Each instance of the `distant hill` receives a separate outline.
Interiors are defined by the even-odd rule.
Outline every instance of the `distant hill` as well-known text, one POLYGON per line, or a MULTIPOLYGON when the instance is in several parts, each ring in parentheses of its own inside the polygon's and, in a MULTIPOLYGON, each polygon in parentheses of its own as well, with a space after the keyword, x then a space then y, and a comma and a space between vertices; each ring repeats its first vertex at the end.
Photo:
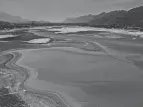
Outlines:
POLYGON ((118 10, 120 11, 116 10, 118 11, 114 11, 107 13, 103 12, 97 15, 87 15, 73 18, 69 18, 64 21, 64 23, 83 23, 98 24, 96 25, 102 24, 100 25, 104 24, 106 25, 107 24, 112 23, 116 23, 116 20, 120 20, 123 16, 124 18, 124 16, 127 12, 123 10, 118 10))
POLYGON ((0 21, 3 22, 7 22, 17 24, 15 23, 22 24, 30 24, 31 23, 38 24, 51 23, 49 21, 39 20, 41 21, 36 21, 24 19, 23 18, 19 16, 15 16, 8 14, 4 12, 1 12, 0 10, 0 21))
POLYGON ((97 14, 94 19, 91 21, 89 21, 90 24, 103 25, 118 25, 123 24, 126 22, 122 21, 127 13, 127 11, 122 10, 118 10, 116 11, 111 11, 111 12, 100 15, 100 16, 99 18, 97 14))
POLYGON ((0 21, 0 30, 3 29, 8 26, 11 26, 11 23, 2 21, 0 21))
POLYGON ((65 23, 86 23, 94 19, 94 15, 89 14, 89 15, 82 16, 73 18, 68 18, 62 22, 65 23))
POLYGON ((18 23, 21 22, 19 23, 26 22, 29 20, 24 19, 19 16, 15 16, 8 14, 4 12, 1 12, 0 10, 0 21, 2 21, 14 23, 18 23))
POLYGON ((143 6, 139 6, 141 7, 137 7, 129 10, 130 11, 120 10, 113 11, 106 13, 104 12, 100 14, 96 15, 87 15, 79 17, 73 18, 69 18, 64 21, 66 23, 87 23, 91 25, 104 25, 106 26, 111 25, 124 27, 127 26, 132 26, 137 27, 135 26, 143 27, 143 6))
POLYGON ((125 15, 123 20, 121 21, 123 21, 128 25, 142 26, 143 26, 143 6, 139 6, 141 7, 137 7, 132 9, 128 11, 126 15, 125 15))
POLYGON ((52 23, 50 21, 41 20, 39 21, 36 22, 43 23, 52 23))
POLYGON ((11 23, 8 22, 0 21, 0 25, 7 25, 5 24, 9 25, 11 23))

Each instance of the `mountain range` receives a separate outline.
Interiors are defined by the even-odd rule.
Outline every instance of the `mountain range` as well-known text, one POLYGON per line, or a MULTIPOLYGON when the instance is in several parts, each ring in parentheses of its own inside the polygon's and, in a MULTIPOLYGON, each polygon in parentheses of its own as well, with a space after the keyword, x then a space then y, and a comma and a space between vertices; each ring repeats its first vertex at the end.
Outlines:
POLYGON ((83 16, 72 18, 68 18, 63 22, 66 23, 86 23, 90 21, 90 20, 94 20, 94 16, 96 15, 92 15, 90 14, 88 15, 83 16))
MULTIPOLYGON (((117 10, 109 12, 103 12, 97 15, 93 15, 91 14, 78 17, 68 18, 64 21, 61 23, 84 23, 90 25, 94 25, 94 26, 98 25, 101 26, 105 26, 122 27, 142 27, 143 29, 143 6, 141 6, 139 7, 133 8, 127 11, 125 10, 117 10)), ((27 23, 40 24, 49 23, 51 22, 40 20, 42 21, 30 21, 19 16, 15 16, 8 14, 4 12, 0 12, 0 25, 6 24, 5 25, 9 24, 6 22, 13 23, 27 23)))
POLYGON ((8 22, 13 23, 21 23, 29 21, 26 19, 21 18, 23 17, 18 16, 14 16, 1 11, 0 12, 0 21, 8 22))
POLYGON ((12 23, 17 24, 15 23, 20 24, 31 24, 29 23, 38 24, 42 24, 51 23, 48 21, 41 20, 37 21, 31 20, 33 21, 26 19, 25 19, 19 16, 14 16, 1 11, 0 12, 0 25, 6 25, 12 23))
POLYGON ((109 26, 107 25, 123 26, 134 26, 143 27, 143 6, 138 7, 134 8, 133 8, 127 11, 125 10, 117 10, 109 12, 106 13, 106 12, 101 13, 97 15, 88 15, 72 18, 68 18, 63 22, 66 23, 87 23, 91 25, 105 25, 109 26))

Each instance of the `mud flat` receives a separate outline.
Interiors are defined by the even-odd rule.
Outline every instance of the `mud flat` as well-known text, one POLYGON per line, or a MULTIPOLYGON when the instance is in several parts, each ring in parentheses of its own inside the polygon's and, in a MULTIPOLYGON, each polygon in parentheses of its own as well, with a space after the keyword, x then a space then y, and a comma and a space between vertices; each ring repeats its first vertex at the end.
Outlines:
POLYGON ((141 99, 143 99, 143 75, 142 70, 133 64, 125 62, 121 60, 116 59, 108 55, 99 52, 89 53, 88 54, 84 51, 79 50, 76 48, 61 48, 56 47, 58 48, 42 49, 22 50, 17 52, 21 53, 22 57, 18 60, 16 64, 23 67, 27 68, 30 72, 30 76, 28 80, 24 84, 26 89, 30 91, 43 93, 44 95, 49 96, 54 99, 61 103, 61 104, 65 106, 82 107, 111 107, 129 107, 142 106, 143 104, 141 99))
POLYGON ((34 77, 35 74, 33 74, 34 72, 31 74, 30 73, 30 69, 29 69, 16 65, 16 61, 23 55, 21 53, 15 52, 9 51, 11 52, 8 52, 1 54, 1 58, 0 59, 2 60, 0 64, 1 64, 1 68, 0 72, 1 74, 0 81, 1 79, 4 81, 4 85, 3 85, 3 81, 1 84, 2 85, 4 86, 5 84, 5 89, 4 87, 0 90, 7 90, 8 87, 9 92, 6 93, 8 94, 3 94, 3 92, 0 92, 0 101, 1 101, 3 97, 3 101, 0 104, 0 106, 4 106, 6 107, 10 105, 16 107, 14 106, 20 104, 22 105, 18 105, 21 106, 24 104, 23 106, 26 107, 47 107, 51 106, 55 107, 59 106, 60 107, 68 107, 70 106, 66 103, 65 102, 59 94, 51 92, 49 92, 46 94, 32 90, 33 91, 28 90, 24 87, 24 83, 29 77, 30 75, 30 79, 34 77), (11 103, 8 101, 10 100, 14 100, 16 102, 11 103), (12 99, 14 98, 18 98, 16 100, 12 99), (27 104, 29 104, 26 106, 24 106, 27 104), (9 100, 7 100, 8 99, 9 97, 9 100), (3 70, 2 68, 3 66, 3 70), (20 102, 21 100, 21 103, 20 102))
MULTIPOLYGON (((34 42, 34 46, 31 44, 27 44, 27 42, 18 42, 24 37, 25 39, 25 34, 15 41, 11 42, 1 43, 1 51, 8 50, 1 53, 0 60, 0 66, 4 71, 7 70, 6 72, 14 75, 10 77, 8 77, 12 75, 6 75, 5 82, 8 85, 10 85, 10 81, 12 77, 17 83, 18 87, 14 87, 15 90, 11 90, 12 94, 19 94, 24 101, 31 105, 29 107, 139 107, 143 106, 142 100, 143 98, 143 71, 142 43, 138 45, 138 40, 126 39, 125 40, 118 38, 119 39, 96 38, 93 36, 78 36, 78 34, 74 36, 69 36, 62 34, 57 34, 50 36, 49 32, 44 31, 46 32, 37 34, 50 38, 52 38, 51 44, 37 44, 34 42), (37 49, 34 48, 35 45, 38 45, 37 49)), ((31 34, 31 36, 26 36, 34 39, 36 35, 31 34)))

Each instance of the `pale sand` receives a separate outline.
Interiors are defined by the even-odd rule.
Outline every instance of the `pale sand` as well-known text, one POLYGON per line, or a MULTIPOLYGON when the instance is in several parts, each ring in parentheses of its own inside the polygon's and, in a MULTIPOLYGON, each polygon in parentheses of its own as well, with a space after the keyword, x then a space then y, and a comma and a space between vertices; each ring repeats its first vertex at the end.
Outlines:
POLYGON ((0 35, 0 39, 4 38, 13 37, 15 36, 13 35, 0 35))
POLYGON ((34 44, 39 43, 47 43, 51 40, 48 38, 43 38, 39 39, 34 39, 29 41, 25 41, 25 42, 30 43, 36 43, 34 44))

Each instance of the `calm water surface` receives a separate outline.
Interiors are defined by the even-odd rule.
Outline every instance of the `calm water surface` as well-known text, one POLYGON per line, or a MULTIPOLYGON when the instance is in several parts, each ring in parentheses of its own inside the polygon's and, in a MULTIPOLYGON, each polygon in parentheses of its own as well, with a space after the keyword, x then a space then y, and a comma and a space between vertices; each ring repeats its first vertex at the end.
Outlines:
POLYGON ((143 95, 143 73, 141 69, 140 69, 132 63, 122 61, 109 56, 105 54, 98 54, 94 53, 88 54, 85 52, 80 52, 77 48, 72 48, 68 51, 62 48, 53 48, 49 49, 45 49, 25 50, 19 51, 23 55, 17 63, 22 66, 29 68, 31 73, 31 77, 26 81, 25 86, 29 89, 33 89, 43 91, 48 91, 57 92, 63 96, 69 104, 78 107, 134 107, 139 107, 143 106, 143 101, 142 103, 143 95))

